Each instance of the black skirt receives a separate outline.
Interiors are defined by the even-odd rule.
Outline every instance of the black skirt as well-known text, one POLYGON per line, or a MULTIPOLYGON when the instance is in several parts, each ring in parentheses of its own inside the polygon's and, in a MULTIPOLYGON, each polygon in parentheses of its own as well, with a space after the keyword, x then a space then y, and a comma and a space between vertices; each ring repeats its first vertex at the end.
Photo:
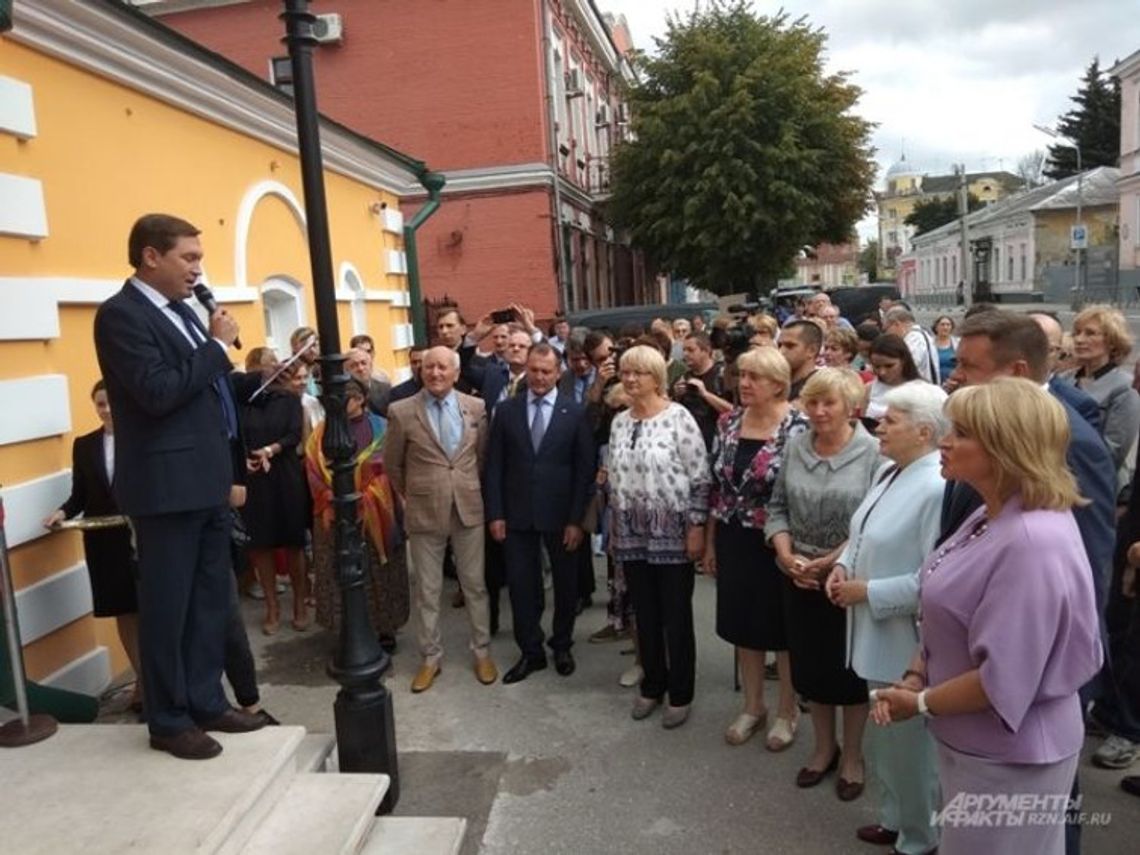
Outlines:
POLYGON ((137 588, 137 566, 131 542, 130 530, 126 526, 86 531, 83 535, 86 562, 92 590, 94 616, 103 618, 138 613, 137 588))
POLYGON ((846 666, 846 611, 831 604, 822 590, 807 590, 796 587, 786 576, 782 576, 788 645, 794 689, 807 700, 828 705, 851 705, 868 702, 867 684, 846 666))
POLYGON ((719 637, 736 646, 753 650, 782 651, 787 649, 781 580, 783 576, 776 564, 774 551, 768 547, 762 529, 745 528, 737 522, 723 523, 718 521, 715 527, 717 574, 716 632, 719 637))

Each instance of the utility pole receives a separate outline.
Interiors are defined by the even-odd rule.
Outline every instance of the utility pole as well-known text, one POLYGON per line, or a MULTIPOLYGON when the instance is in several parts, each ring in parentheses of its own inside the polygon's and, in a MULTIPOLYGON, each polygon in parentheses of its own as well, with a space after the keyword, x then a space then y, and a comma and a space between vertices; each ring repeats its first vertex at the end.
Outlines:
POLYGON ((968 189, 966 169, 964 164, 958 164, 955 168, 955 172, 958 176, 958 208, 960 232, 959 263, 964 305, 968 308, 973 303, 972 267, 970 260, 967 217, 968 211, 968 189))

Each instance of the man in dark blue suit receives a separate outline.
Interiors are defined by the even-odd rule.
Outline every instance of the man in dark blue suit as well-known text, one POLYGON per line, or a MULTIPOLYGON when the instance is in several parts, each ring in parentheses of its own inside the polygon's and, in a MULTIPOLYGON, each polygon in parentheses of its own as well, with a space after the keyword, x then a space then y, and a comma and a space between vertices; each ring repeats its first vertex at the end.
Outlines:
POLYGON ((139 560, 140 647, 146 713, 152 747, 186 759, 203 759, 219 755, 222 746, 205 731, 243 732, 263 726, 259 718, 230 708, 221 685, 226 628, 231 592, 229 496, 234 481, 230 442, 237 437, 236 409, 227 351, 237 338, 238 325, 223 309, 212 314, 208 330, 184 302, 201 274, 202 248, 196 227, 170 215, 150 214, 135 222, 128 241, 129 261, 136 270, 121 291, 100 305, 95 321, 95 343, 115 422, 115 496, 121 511, 131 518, 139 560))
POLYGON ((555 605, 550 645, 558 673, 568 677, 575 669, 571 648, 577 598, 577 564, 575 551, 583 547, 582 519, 585 515, 588 491, 594 476, 595 449, 584 407, 556 390, 561 364, 560 355, 547 343, 534 344, 526 361, 527 393, 505 399, 494 412, 483 484, 491 538, 503 543, 515 636, 522 655, 518 663, 504 675, 504 683, 515 683, 546 667, 541 620, 544 604, 540 549, 544 544, 551 561, 555 605))
MULTIPOLYGON (((1044 331, 1033 318, 1007 311, 981 312, 966 319, 958 332, 961 338, 957 352, 957 364, 952 377, 958 387, 986 383, 998 376, 1018 376, 1033 380, 1050 389, 1065 408, 1071 433, 1067 462, 1077 481, 1079 491, 1090 503, 1073 511, 1089 561, 1101 624, 1102 640, 1108 650, 1104 619, 1115 539, 1116 473, 1111 454, 1097 430, 1047 383, 1050 368, 1048 340, 1044 331)), ((981 498, 964 483, 948 483, 943 508, 941 542, 951 535, 971 512, 981 505, 981 498)), ((1066 855, 1077 855, 1080 850, 1080 825, 1073 823, 1066 826, 1066 855)), ((1081 691, 1082 701, 1087 703, 1097 686, 1095 679, 1081 691)), ((1075 799, 1079 794, 1079 782, 1075 781, 1072 794, 1075 799)))

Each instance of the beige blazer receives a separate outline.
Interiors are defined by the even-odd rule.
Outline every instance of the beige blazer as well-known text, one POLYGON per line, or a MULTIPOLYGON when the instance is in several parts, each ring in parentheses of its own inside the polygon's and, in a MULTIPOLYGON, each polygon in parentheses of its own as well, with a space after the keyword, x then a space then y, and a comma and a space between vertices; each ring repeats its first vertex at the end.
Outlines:
POLYGON ((483 465, 488 429, 484 401, 457 391, 464 431, 454 457, 449 459, 437 438, 427 414, 428 390, 422 390, 415 396, 390 404, 388 416, 389 421, 383 447, 383 459, 392 484, 405 499, 405 528, 408 533, 447 533, 451 524, 451 511, 453 504, 463 525, 470 527, 484 524, 484 510, 480 477, 483 465))

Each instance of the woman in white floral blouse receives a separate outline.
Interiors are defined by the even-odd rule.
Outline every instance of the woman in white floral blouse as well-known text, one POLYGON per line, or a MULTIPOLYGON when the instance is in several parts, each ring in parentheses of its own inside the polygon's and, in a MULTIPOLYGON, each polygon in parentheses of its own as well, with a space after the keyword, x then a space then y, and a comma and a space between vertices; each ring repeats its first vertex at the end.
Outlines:
POLYGON ((667 398, 667 366, 660 352, 648 346, 635 346, 620 357, 620 379, 630 399, 630 408, 614 419, 610 440, 609 472, 613 528, 610 544, 616 561, 622 562, 634 610, 639 649, 645 674, 631 714, 637 720, 646 718, 669 696, 662 723, 667 729, 679 726, 687 719, 693 696, 695 676, 695 642, 691 601, 694 587, 694 562, 704 554, 710 472, 704 440, 690 412, 667 398))

